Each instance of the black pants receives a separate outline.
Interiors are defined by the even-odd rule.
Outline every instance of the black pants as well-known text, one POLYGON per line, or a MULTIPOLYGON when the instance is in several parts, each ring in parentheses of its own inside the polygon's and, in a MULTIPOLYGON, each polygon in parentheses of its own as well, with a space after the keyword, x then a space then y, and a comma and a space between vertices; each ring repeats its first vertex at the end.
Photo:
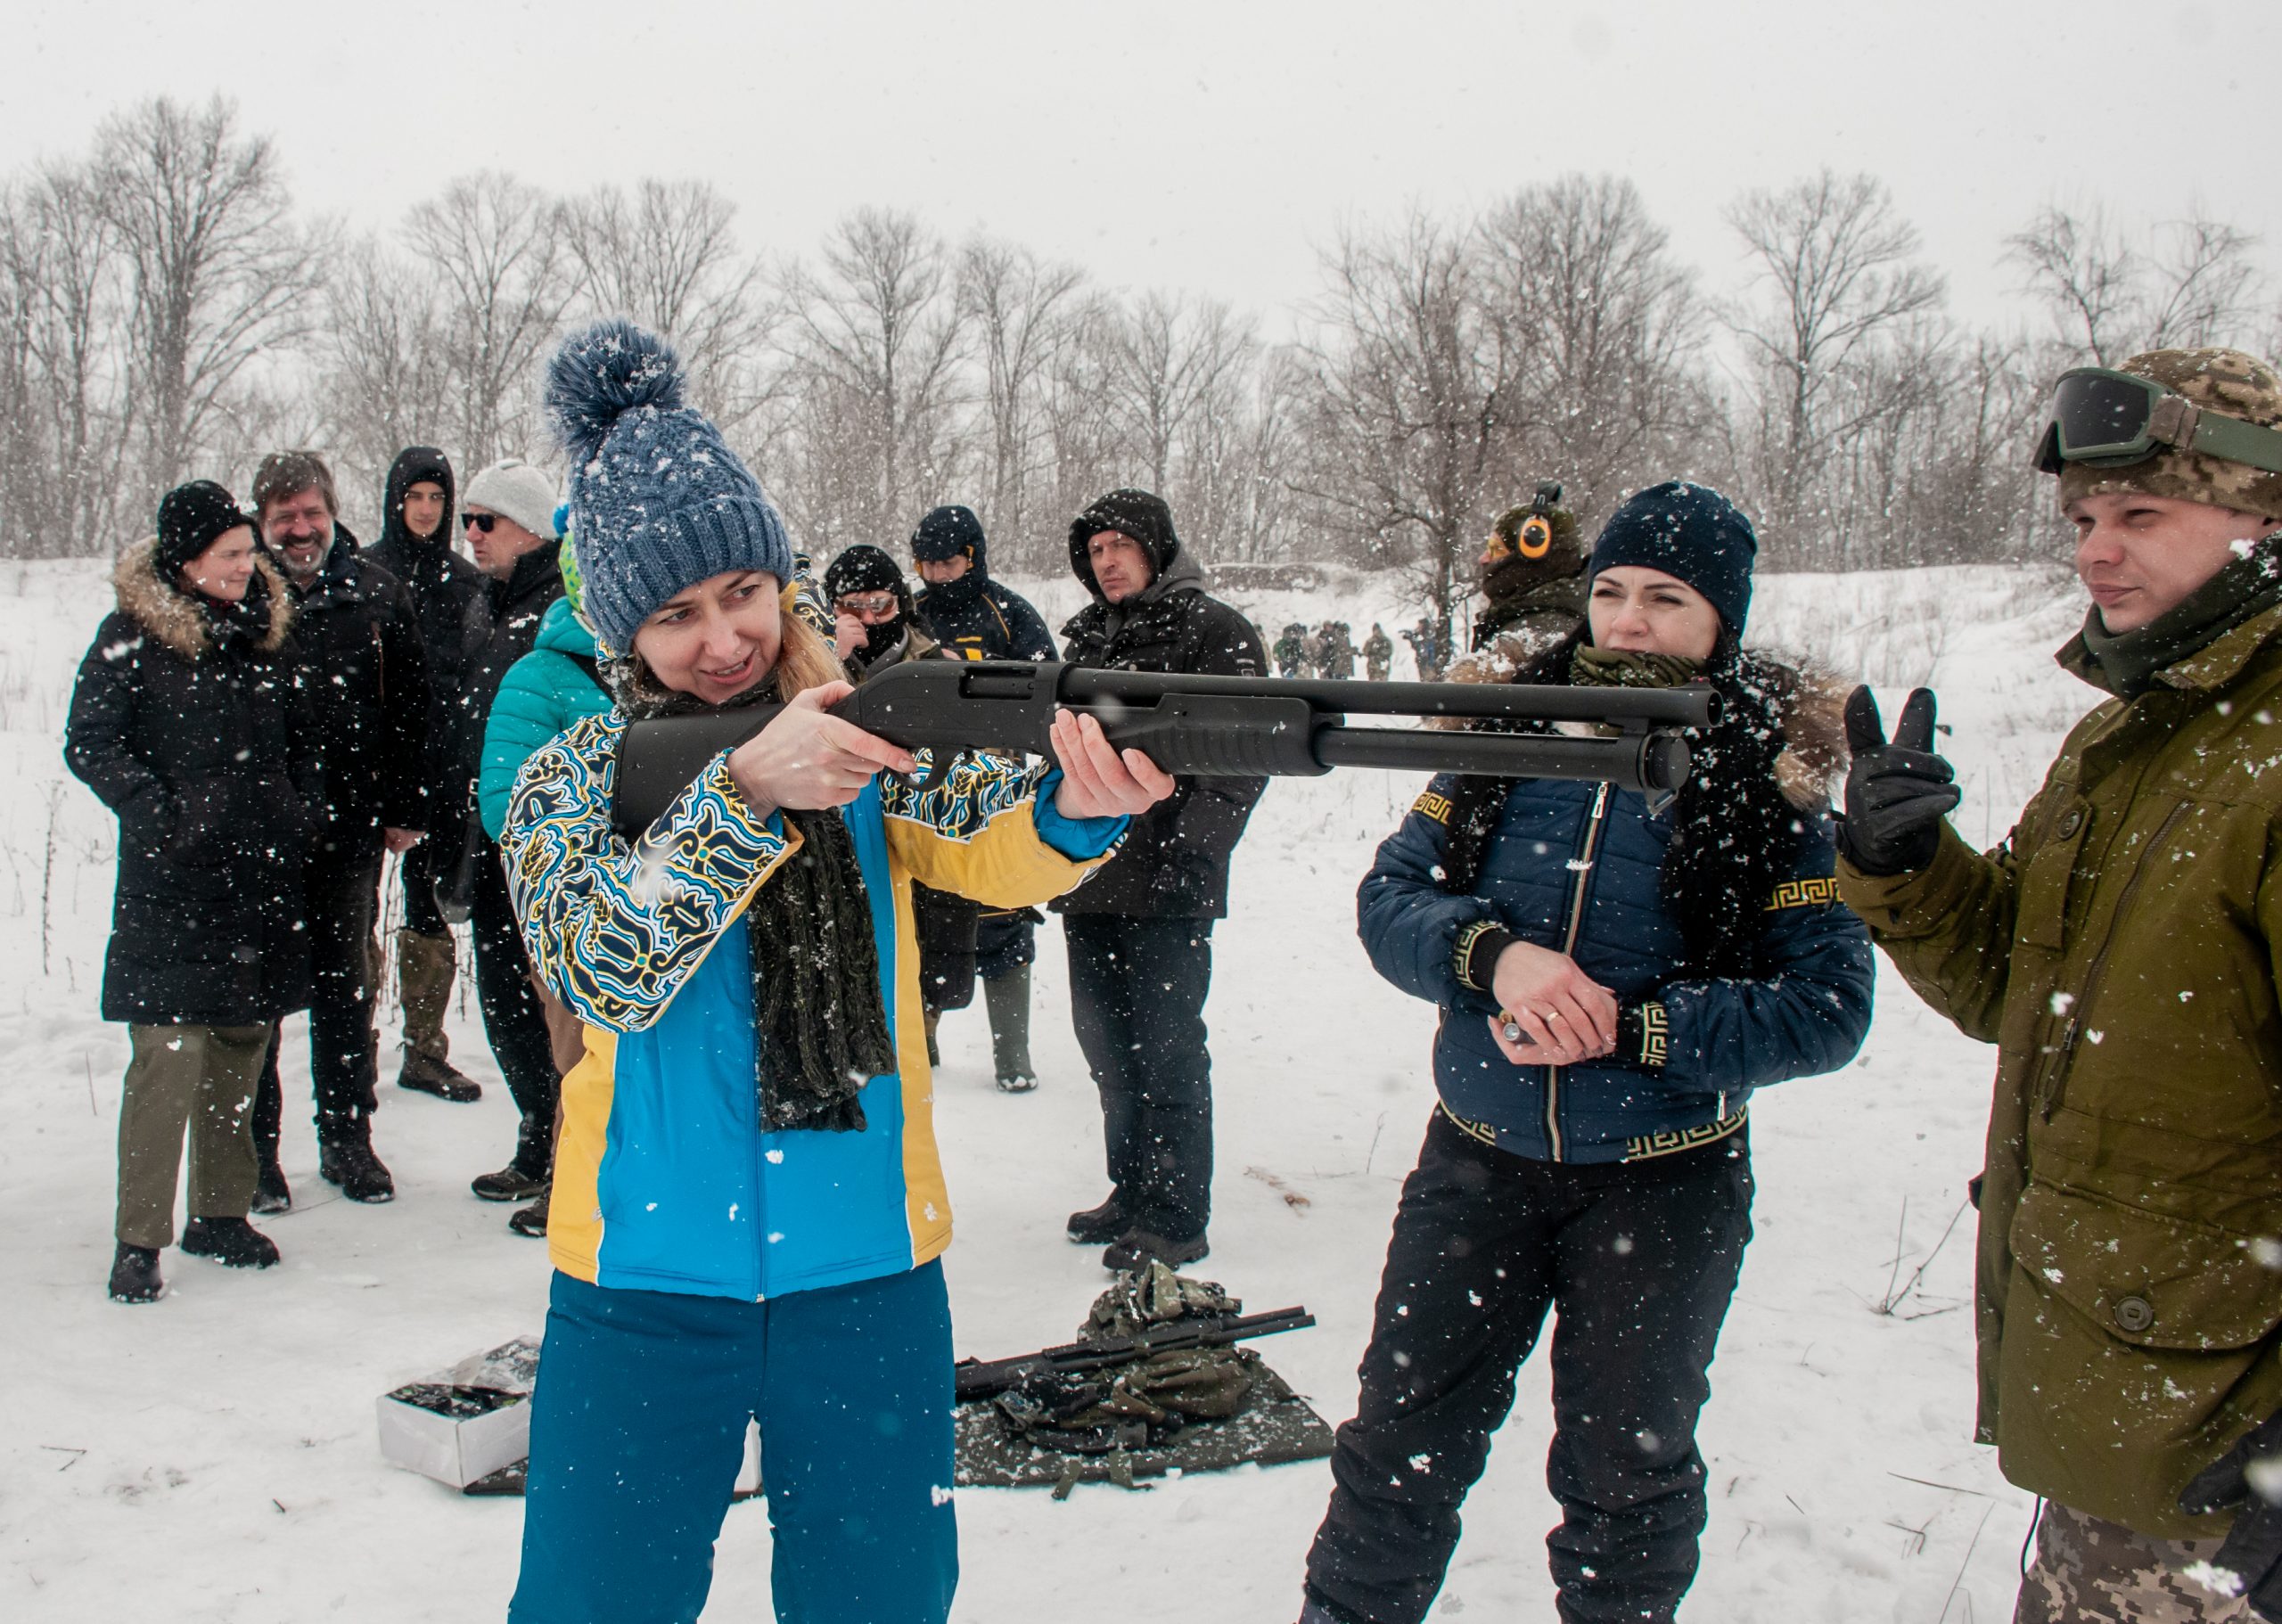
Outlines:
MULTIPOLYGON (((312 976, 309 1028, 315 1116, 321 1142, 331 1128, 376 1108, 377 1044, 374 1019, 381 958, 374 931, 381 863, 377 856, 365 864, 338 869, 313 865, 304 875, 305 917, 309 938, 312 976)), ((257 1149, 266 1163, 275 1160, 283 1111, 276 1038, 273 1035, 256 1095, 252 1122, 257 1149)))
POLYGON ((529 980, 528 959, 518 928, 498 848, 486 838, 477 851, 471 915, 476 961, 475 979, 487 1039, 522 1118, 514 1162, 524 1172, 541 1177, 551 1169, 554 1121, 561 1092, 544 1009, 529 980))
POLYGON ((976 970, 980 980, 992 982, 1033 964, 1036 958, 1035 929, 1042 917, 1032 908, 982 914, 976 924, 976 970))
POLYGON ((1752 1172, 1744 1135, 1643 1162, 1581 1166, 1530 1161, 1481 1144, 1436 1111, 1418 1165, 1405 1183, 1378 1298, 1357 1416, 1337 1430, 1332 1500, 1308 1560, 1309 1594, 1349 1624, 1417 1624, 1440 1587, 1459 1534, 1459 1505, 1487 1464, 1490 1436, 1510 1411, 1517 1373, 1552 1308, 1554 1431, 1547 1481, 1564 1512, 1547 1542, 1563 1620, 1668 1621, 1695 1576, 1706 1510, 1703 1466, 1694 1439, 1718 1335, 1751 1234, 1752 1172))
POLYGON ((1203 1008, 1210 987, 1211 920, 1071 914, 1065 916, 1074 1026, 1103 1103, 1107 1169, 1117 1195, 1137 1227, 1178 1241, 1202 1235, 1208 1226, 1213 1157, 1210 1061, 1203 1008))
POLYGON ((439 909, 435 893, 439 865, 447 865, 462 850, 458 842, 450 843, 448 855, 437 837, 431 836, 408 849, 400 859, 398 868, 404 903, 403 927, 417 934, 440 938, 451 929, 439 909))

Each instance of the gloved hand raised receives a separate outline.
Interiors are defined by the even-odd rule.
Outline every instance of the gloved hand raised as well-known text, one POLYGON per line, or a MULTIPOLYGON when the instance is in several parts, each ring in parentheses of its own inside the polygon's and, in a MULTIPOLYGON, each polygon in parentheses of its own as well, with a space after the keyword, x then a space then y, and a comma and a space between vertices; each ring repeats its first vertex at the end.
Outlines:
POLYGON ((2237 1588, 2213 1583, 2224 1594, 2244 1595, 2260 1619, 2282 1621, 2282 1508, 2272 1497, 2282 1497, 2282 1413, 2251 1431, 2218 1461, 2196 1476, 2178 1498, 2182 1510, 2196 1516, 2236 1508, 2236 1521, 2209 1566, 2234 1577, 2237 1588))
POLYGON ((1867 686, 1857 686, 1847 700, 1845 718, 1851 761, 1845 789, 1844 813, 1839 838, 1842 853, 1856 869, 1868 875, 1889 876, 1921 869, 1930 863, 1937 847, 1941 820, 1961 800, 1951 765, 1933 750, 1936 700, 1930 689, 1913 690, 1888 743, 1875 699, 1867 686))

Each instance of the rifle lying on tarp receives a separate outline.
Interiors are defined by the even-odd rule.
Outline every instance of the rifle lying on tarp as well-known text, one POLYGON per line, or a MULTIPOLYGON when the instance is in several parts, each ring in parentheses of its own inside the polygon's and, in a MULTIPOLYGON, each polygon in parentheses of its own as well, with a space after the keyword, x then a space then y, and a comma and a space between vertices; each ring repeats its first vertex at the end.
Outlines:
POLYGON ((1043 1375, 1065 1375, 1120 1366, 1176 1349, 1227 1346, 1241 1340, 1314 1326, 1316 1318, 1303 1308, 1294 1307, 1254 1315, 1194 1316, 1153 1324, 1137 1334, 1060 1345, 1020 1357, 988 1362, 967 1358, 955 1366, 955 1396, 957 1403, 990 1398, 1043 1375))
MULTIPOLYGON (((1680 730, 1708 727, 1718 716, 1719 696, 1707 685, 1646 689, 1504 684, 1383 683, 1145 673, 1043 663, 913 660, 875 675, 831 709, 831 714, 909 750, 929 750, 938 775, 965 749, 1051 756, 1049 729, 1057 709, 1094 716, 1113 745, 1141 750, 1167 774, 1212 776, 1317 775, 1336 767, 1608 782, 1662 804, 1686 782, 1691 750, 1680 730), (1348 713, 1530 723, 1587 722, 1616 728, 1611 737, 1350 726, 1348 713)), ((636 722, 627 728, 619 750, 614 824, 630 840, 645 831, 721 751, 743 743, 774 718, 779 707, 758 706, 636 722)))

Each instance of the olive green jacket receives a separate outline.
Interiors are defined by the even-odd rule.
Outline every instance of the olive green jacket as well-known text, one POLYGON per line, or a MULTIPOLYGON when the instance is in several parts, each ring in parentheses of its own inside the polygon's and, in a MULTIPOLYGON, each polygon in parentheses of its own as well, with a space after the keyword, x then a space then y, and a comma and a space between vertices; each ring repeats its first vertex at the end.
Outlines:
MULTIPOLYGON (((2111 699, 2081 720, 2004 846, 1977 857, 1946 826, 1929 867, 1885 879, 1839 865, 1841 891, 1916 990, 1966 1033, 1999 1047, 1981 1196, 1977 1307, 1980 1439, 1998 1445, 2003 1472, 2015 1485, 2155 1537, 2191 1538, 2223 1533, 2228 1517, 2188 1518, 2175 1505, 2187 1480, 2282 1403, 2282 1024, 2276 952, 2282 937, 2282 607, 2264 611, 2166 671, 2134 702, 2111 699)), ((2062 665, 2101 685, 2080 638, 2060 652, 2062 665)))

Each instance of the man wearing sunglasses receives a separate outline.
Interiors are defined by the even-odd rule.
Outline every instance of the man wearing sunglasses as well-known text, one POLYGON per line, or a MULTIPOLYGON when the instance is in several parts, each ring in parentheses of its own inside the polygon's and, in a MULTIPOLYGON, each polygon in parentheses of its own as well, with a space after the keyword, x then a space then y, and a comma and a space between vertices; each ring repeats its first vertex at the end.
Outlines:
MULTIPOLYGON (((453 781, 464 806, 472 805, 491 705, 509 668, 533 648, 546 611, 562 594, 555 480, 521 459, 507 457, 472 477, 463 497, 463 521, 469 550, 488 582, 470 605, 463 630, 464 676, 455 719, 453 781)), ((469 810, 464 834, 473 884, 470 899, 479 998, 487 1039, 521 1113, 517 1146, 507 1166, 472 1180, 473 1193, 487 1201, 525 1202, 547 1194, 551 1185, 554 1119, 560 1087, 544 1010, 531 982, 497 848, 469 810)))
POLYGON ((1919 995, 1967 1033, 1999 1046, 1999 1070, 1978 1203, 1979 1439, 1996 1444, 2006 1477, 2045 1499, 2017 1621, 2282 1620, 2282 377, 2244 353, 2201 349, 2156 351, 2062 375, 2036 455, 2076 534, 2075 567, 2090 601, 2082 628, 2057 658, 2106 698, 2072 731, 2045 783, 2003 845, 1977 855, 1945 821, 1959 793, 1933 744, 1933 695, 1914 693, 1889 742, 1866 689, 1848 704, 1852 750, 1839 872, 1842 892, 1919 995))

